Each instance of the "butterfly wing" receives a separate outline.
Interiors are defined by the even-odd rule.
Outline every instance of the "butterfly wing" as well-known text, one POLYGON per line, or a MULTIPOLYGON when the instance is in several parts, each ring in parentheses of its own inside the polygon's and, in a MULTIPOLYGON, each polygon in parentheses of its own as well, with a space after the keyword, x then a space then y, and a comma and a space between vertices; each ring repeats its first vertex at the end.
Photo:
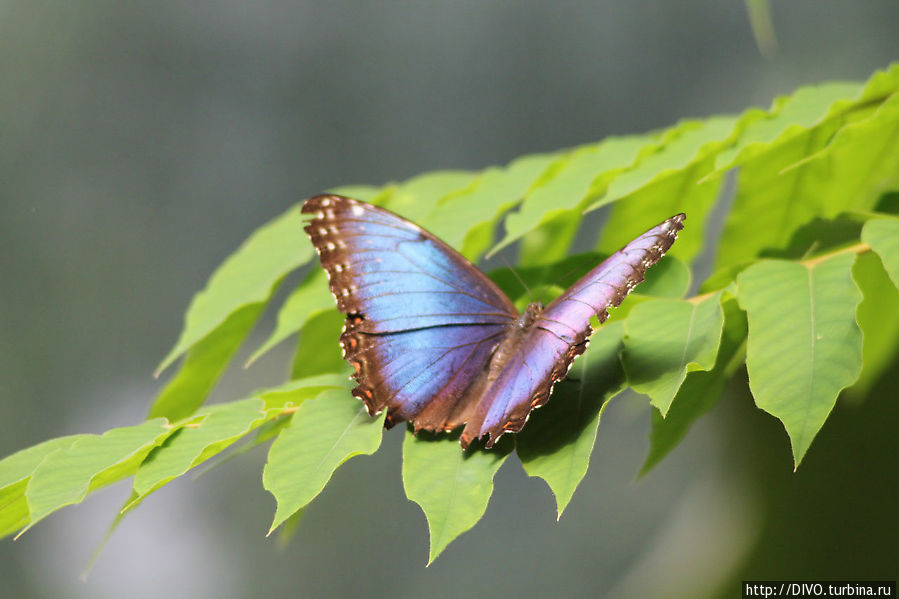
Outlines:
POLYGON ((476 398, 471 392, 511 321, 519 316, 513 304, 492 281, 456 251, 416 225, 384 209, 341 196, 325 195, 308 199, 301 210, 313 217, 305 227, 328 275, 330 288, 347 319, 341 342, 346 360, 356 369, 354 395, 363 400, 372 415, 388 409, 388 425, 415 418, 417 429, 448 430, 467 420, 476 398))
POLYGON ((548 401, 554 383, 566 375, 574 359, 585 351, 592 330, 589 320, 595 314, 602 323, 608 318, 608 309, 618 306, 632 289, 643 280, 645 271, 657 262, 672 245, 683 226, 685 215, 679 214, 663 222, 635 239, 589 272, 543 310, 539 312, 520 343, 511 354, 500 375, 489 386, 475 408, 460 440, 465 448, 473 440, 489 435, 486 446, 490 448, 503 433, 520 431, 532 410, 548 401))

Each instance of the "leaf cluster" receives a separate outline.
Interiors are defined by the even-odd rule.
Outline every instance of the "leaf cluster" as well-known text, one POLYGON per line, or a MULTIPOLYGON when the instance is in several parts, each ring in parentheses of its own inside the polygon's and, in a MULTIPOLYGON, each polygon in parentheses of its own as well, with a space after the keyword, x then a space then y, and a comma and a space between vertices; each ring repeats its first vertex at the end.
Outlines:
MULTIPOLYGON (((649 397, 653 413, 650 447, 643 471, 651 469, 684 437, 693 422, 713 406, 729 380, 745 365, 755 404, 784 423, 797 468, 844 388, 862 395, 886 366, 899 341, 899 223, 890 192, 899 186, 899 64, 858 83, 832 83, 803 88, 763 109, 682 122, 662 131, 614 138, 558 152, 528 156, 477 172, 439 171, 381 187, 355 186, 331 190, 390 208, 427 228, 474 260, 519 242, 518 274, 534 292, 550 297, 645 228, 675 213, 688 213, 687 226, 674 248, 603 327, 546 407, 536 412, 524 431, 493 449, 461 451, 453 436, 405 435, 402 470, 407 496, 423 508, 431 535, 430 561, 481 517, 491 496, 495 472, 514 454, 529 475, 544 480, 553 491, 560 516, 586 472, 604 407, 627 386, 649 397), (728 173, 735 173, 736 189, 718 241, 711 240, 711 217, 728 173), (692 297, 692 265, 700 254, 714 255, 714 270, 692 297), (610 215, 600 231, 581 231, 584 213, 606 206, 610 215), (594 238, 595 252, 569 256, 575 237, 594 238), (493 239, 501 221, 505 236, 493 239)), ((96 435, 77 435, 47 441, 0 460, 0 535, 22 532, 59 508, 80 502, 88 493, 132 475, 133 489, 123 515, 166 484, 243 440, 245 449, 271 441, 262 481, 278 502, 272 528, 295 520, 345 460, 379 450, 384 416, 371 418, 349 392, 348 372, 335 343, 341 323, 322 272, 315 267, 278 308, 276 327, 250 358, 251 364, 280 342, 299 335, 289 378, 284 384, 231 403, 204 405, 207 397, 287 275, 313 260, 313 249, 303 234, 299 205, 259 229, 218 268, 187 309, 183 331, 158 371, 181 359, 180 366, 153 402, 147 421, 96 435)), ((508 268, 490 274, 512 297, 520 296, 520 285, 508 268)))

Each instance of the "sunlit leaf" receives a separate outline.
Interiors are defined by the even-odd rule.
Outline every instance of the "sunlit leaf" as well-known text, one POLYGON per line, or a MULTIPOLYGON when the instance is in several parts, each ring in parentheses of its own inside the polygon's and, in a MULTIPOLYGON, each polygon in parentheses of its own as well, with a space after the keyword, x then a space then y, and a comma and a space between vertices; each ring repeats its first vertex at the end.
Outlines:
POLYGON ((267 419, 264 410, 265 402, 260 399, 248 399, 240 401, 206 407, 196 415, 203 419, 191 426, 182 427, 149 455, 134 477, 133 489, 137 496, 135 501, 140 500, 165 484, 223 450, 258 426, 267 419))
POLYGON ((510 453, 514 444, 513 440, 507 435, 491 451, 473 447, 465 451, 461 450, 457 435, 442 435, 434 436, 421 431, 417 436, 407 432, 403 447, 403 461, 402 474, 407 497, 421 507, 427 519, 430 533, 430 547, 428 564, 432 562, 450 542, 475 525, 485 511, 493 490, 493 477, 510 453))
POLYGON ((495 225, 503 214, 521 201, 529 189, 557 156, 550 154, 523 156, 504 167, 492 167, 487 169, 465 189, 451 194, 440 201, 424 221, 420 224, 472 260, 479 258, 492 244, 495 225))
MULTIPOLYGON (((386 203, 385 207, 416 223, 422 223, 435 208, 441 200, 450 195, 466 189, 478 176, 478 172, 448 170, 427 173, 413 177, 397 185, 386 203)), ((457 223, 461 228, 466 223, 457 223)))
POLYGON ((346 319, 335 308, 321 313, 310 319, 303 328, 297 349, 292 362, 290 378, 301 378, 323 373, 334 372, 342 372, 346 370, 348 364, 343 359, 339 338, 346 319))
POLYGON ((724 317, 720 304, 720 291, 698 302, 682 300, 658 300, 639 304, 630 311, 625 325, 624 346, 622 361, 629 385, 635 390, 650 396, 652 405, 664 416, 688 373, 697 370, 711 370, 714 366, 724 322, 724 317))
POLYGON ((838 393, 857 379, 861 369, 862 336, 856 321, 856 311, 861 295, 850 274, 855 255, 842 253, 807 265, 778 260, 764 260, 746 269, 737 278, 739 302, 747 312, 749 330, 746 362, 749 374, 749 384, 757 405, 782 421, 792 442, 794 462, 798 465, 835 404, 838 393))
POLYGON ((714 158, 718 152, 727 146, 736 134, 736 116, 721 116, 699 121, 685 121, 667 131, 664 143, 654 152, 641 158, 634 167, 623 172, 612 181, 607 192, 590 209, 616 202, 611 217, 603 229, 598 249, 607 253, 616 251, 645 229, 677 213, 687 213, 687 224, 670 252, 687 260, 696 255, 703 246, 706 218, 719 193, 723 178, 719 176, 699 183, 712 169, 714 158))
POLYGON ((27 487, 26 496, 30 513, 30 526, 62 507, 78 503, 84 499, 88 492, 122 479, 135 473, 143 460, 151 450, 165 439, 171 431, 163 418, 146 421, 139 425, 113 429, 101 435, 83 436, 66 449, 59 449, 46 457, 33 473, 27 487))
POLYGON ((745 360, 745 344, 747 332, 746 316, 733 297, 728 294, 721 304, 725 320, 715 365, 711 371, 697 370, 687 374, 664 417, 657 408, 652 410, 652 427, 649 452, 640 471, 641 477, 661 461, 685 436, 694 422, 709 410, 718 400, 728 381, 745 360))
POLYGON ((769 113, 752 120, 751 111, 744 117, 748 123, 734 149, 718 156, 719 167, 740 165, 737 191, 732 210, 726 219, 715 268, 723 268, 756 257, 765 249, 779 249, 786 246, 796 229, 816 217, 830 218, 845 210, 865 210, 871 208, 886 184, 897 181, 896 169, 899 164, 899 150, 893 142, 899 127, 899 97, 889 97, 899 89, 899 66, 874 75, 861 90, 854 84, 830 84, 800 89, 788 98, 779 99, 769 113))
POLYGON ((543 478, 548 484, 556 499, 558 518, 562 514, 586 473, 595 443, 602 410, 608 402, 624 388, 625 379, 619 358, 624 323, 618 322, 602 326, 591 338, 587 351, 574 364, 568 377, 556 384, 549 403, 533 413, 526 427, 517 435, 516 451, 528 476, 543 478))
POLYGON ((895 285, 899 288, 899 219, 885 218, 872 220, 866 223, 862 232, 862 241, 870 245, 880 258, 884 267, 895 285))
MULTIPOLYGON (((609 138, 601 143, 579 148, 560 158, 550 166, 542 181, 531 189, 517 212, 509 214, 504 221, 506 235, 490 252, 493 253, 519 239, 525 234, 537 229, 543 224, 570 213, 576 218, 578 209, 603 192, 612 176, 633 163, 642 149, 654 139, 650 136, 631 136, 618 138, 609 138)), ((543 256, 542 262, 552 262, 563 256, 567 245, 543 256)), ((535 235, 543 235, 538 230, 535 235)))
POLYGON ((277 508, 269 534, 293 514, 307 504, 319 494, 338 467, 349 459, 357 455, 374 453, 380 445, 385 414, 371 418, 362 403, 344 390, 325 390, 314 399, 307 400, 297 410, 290 425, 284 428, 271 447, 263 474, 263 487, 273 494, 277 502, 277 508))
POLYGON ((88 435, 73 435, 50 440, 12 454, 0 461, 0 538, 19 530, 29 523, 29 509, 25 494, 28 483, 33 472, 47 456, 57 451, 66 449, 88 435))
POLYGON ((869 252, 859 256, 853 268, 852 275, 860 289, 864 298, 858 307, 857 320, 863 334, 863 368, 858 380, 851 388, 852 394, 859 397, 865 396, 892 361, 899 347, 899 291, 890 279, 877 256, 869 252))

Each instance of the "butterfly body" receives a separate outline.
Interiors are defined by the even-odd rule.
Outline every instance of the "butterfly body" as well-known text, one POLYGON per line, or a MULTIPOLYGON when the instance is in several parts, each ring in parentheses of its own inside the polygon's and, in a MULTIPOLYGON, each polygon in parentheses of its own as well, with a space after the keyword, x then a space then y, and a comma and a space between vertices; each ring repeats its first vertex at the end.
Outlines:
POLYGON ((671 218, 639 237, 583 277, 547 307, 531 303, 522 314, 491 280, 452 248, 418 226, 386 210, 342 196, 315 196, 304 203, 303 212, 312 216, 305 228, 318 252, 339 309, 348 317, 340 341, 358 384, 353 393, 362 400, 372 415, 387 409, 386 426, 412 420, 415 430, 451 431, 465 424, 460 440, 464 448, 474 440, 487 436, 486 447, 491 447, 502 433, 522 430, 530 411, 548 401, 554 383, 565 376, 574 359, 586 350, 594 314, 602 322, 643 277, 646 268, 658 261, 682 229, 683 214, 671 218))

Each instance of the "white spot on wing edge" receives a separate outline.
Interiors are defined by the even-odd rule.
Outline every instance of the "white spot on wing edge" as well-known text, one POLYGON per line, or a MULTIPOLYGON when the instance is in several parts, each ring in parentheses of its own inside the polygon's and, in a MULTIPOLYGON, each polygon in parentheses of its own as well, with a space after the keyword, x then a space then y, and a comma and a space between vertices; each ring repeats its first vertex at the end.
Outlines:
POLYGON ((363 215, 365 211, 363 207, 359 205, 354 203, 351 208, 351 211, 354 216, 361 216, 363 215))

